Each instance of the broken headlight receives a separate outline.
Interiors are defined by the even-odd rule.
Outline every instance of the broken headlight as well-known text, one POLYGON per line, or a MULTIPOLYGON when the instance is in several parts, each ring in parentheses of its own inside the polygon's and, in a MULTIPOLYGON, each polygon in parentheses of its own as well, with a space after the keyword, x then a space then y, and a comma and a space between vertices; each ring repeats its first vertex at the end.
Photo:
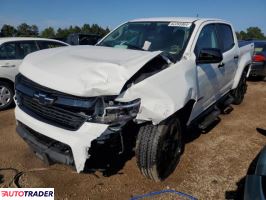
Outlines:
POLYGON ((101 103, 96 104, 95 113, 94 117, 92 118, 91 122, 101 123, 108 124, 120 124, 130 120, 136 117, 139 111, 140 105, 140 99, 136 99, 136 100, 129 102, 125 102, 107 101, 107 100, 103 98, 101 103))

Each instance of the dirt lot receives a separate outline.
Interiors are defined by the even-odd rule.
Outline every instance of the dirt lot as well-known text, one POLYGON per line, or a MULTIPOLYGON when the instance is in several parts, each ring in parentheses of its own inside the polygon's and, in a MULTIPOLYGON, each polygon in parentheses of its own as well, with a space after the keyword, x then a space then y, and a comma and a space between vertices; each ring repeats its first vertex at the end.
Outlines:
MULTIPOLYGON (((0 113, 0 168, 12 167, 20 171, 28 171, 32 169, 39 169, 40 171, 29 172, 21 176, 20 183, 23 187, 54 187, 57 199, 128 199, 133 196, 164 189, 174 189, 178 191, 184 192, 200 199, 234 199, 241 196, 245 176, 253 161, 262 147, 265 145, 266 137, 259 133, 266 129, 266 82, 255 82, 249 82, 248 92, 244 101, 240 106, 234 106, 234 110, 228 115, 222 115, 221 120, 212 130, 205 134, 192 136, 190 141, 187 142, 185 150, 180 163, 172 176, 162 183, 155 183, 144 178, 140 174, 136 166, 134 157, 130 160, 126 162, 119 172, 109 177, 104 177, 99 171, 95 174, 77 174, 69 167, 60 165, 46 166, 32 153, 24 142, 19 138, 15 132, 15 123, 13 109, 6 111, 0 113)), ((0 187, 7 186, 14 172, 10 171, 0 171, 0 187)), ((166 197, 161 199, 173 199, 166 197)))

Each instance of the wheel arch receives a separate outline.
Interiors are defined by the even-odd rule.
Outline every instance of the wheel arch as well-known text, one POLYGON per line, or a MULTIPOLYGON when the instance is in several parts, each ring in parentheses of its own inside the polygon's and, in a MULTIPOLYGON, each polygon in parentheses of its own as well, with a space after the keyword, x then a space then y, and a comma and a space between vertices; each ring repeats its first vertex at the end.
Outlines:
POLYGON ((0 82, 4 82, 9 84, 13 86, 14 86, 14 82, 11 80, 6 78, 0 77, 0 82))
POLYGON ((250 68, 251 62, 252 59, 250 54, 249 53, 245 53, 245 54, 241 56, 241 59, 238 65, 238 67, 234 78, 234 82, 232 88, 233 89, 235 89, 237 87, 243 72, 246 71, 247 73, 247 75, 248 77, 248 73, 250 68))
MULTIPOLYGON (((172 118, 178 118, 182 124, 183 126, 187 125, 187 121, 188 122, 191 115, 192 111, 193 108, 195 103, 196 103, 195 99, 190 99, 182 108, 178 110, 174 113, 165 119, 160 122, 160 124, 164 123, 168 120, 172 118)), ((152 124, 152 121, 146 121, 145 125, 146 124, 148 123, 152 124)))
POLYGON ((185 105, 184 107, 174 113, 172 116, 175 115, 173 116, 179 117, 180 121, 183 125, 187 125, 187 121, 188 122, 192 112, 192 110, 196 102, 195 99, 190 99, 185 105))

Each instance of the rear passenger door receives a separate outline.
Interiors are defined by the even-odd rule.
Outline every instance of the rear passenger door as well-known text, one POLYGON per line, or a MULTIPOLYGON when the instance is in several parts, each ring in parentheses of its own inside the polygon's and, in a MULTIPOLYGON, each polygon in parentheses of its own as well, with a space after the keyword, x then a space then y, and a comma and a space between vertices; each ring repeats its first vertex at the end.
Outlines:
POLYGON ((222 78, 221 81, 221 91, 222 95, 223 95, 230 91, 232 87, 234 79, 235 74, 238 66, 239 50, 238 46, 235 44, 234 37, 232 29, 230 25, 221 23, 217 23, 216 25, 216 29, 220 45, 220 48, 223 54, 223 60, 221 64, 220 70, 224 73, 222 78))
POLYGON ((39 50, 35 41, 20 41, 16 42, 16 44, 18 49, 17 53, 18 53, 17 57, 22 60, 29 54, 38 50, 39 50))
POLYGON ((19 70, 19 66, 22 62, 25 57, 29 54, 31 53, 39 50, 35 41, 17 41, 16 44, 16 57, 19 61, 19 63, 17 63, 16 67, 15 67, 13 72, 15 76, 17 75, 19 70))

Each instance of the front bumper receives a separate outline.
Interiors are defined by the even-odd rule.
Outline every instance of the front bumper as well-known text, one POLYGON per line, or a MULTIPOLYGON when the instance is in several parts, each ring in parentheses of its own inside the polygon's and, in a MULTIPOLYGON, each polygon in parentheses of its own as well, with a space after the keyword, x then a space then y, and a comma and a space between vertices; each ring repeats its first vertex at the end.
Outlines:
POLYGON ((104 124, 100 124, 92 123, 85 122, 78 130, 74 131, 67 130, 57 127, 51 125, 40 121, 32 117, 24 112, 17 106, 15 109, 16 120, 32 130, 33 134, 35 132, 42 135, 46 136, 46 137, 66 145, 71 149, 72 155, 67 157, 61 152, 54 151, 54 149, 47 149, 47 146, 44 146, 37 141, 30 133, 20 126, 17 127, 18 132, 36 152, 38 156, 38 153, 43 158, 48 158, 57 162, 74 165, 78 173, 79 172, 83 171, 84 167, 86 161, 89 157, 88 151, 91 145, 91 142, 96 139, 104 133, 107 129, 108 125, 104 124), (71 159, 75 162, 72 164, 71 159), (59 153, 61 155, 55 155, 59 153))
POLYGON ((251 68, 250 75, 253 76, 266 76, 266 63, 262 62, 258 62, 258 63, 253 62, 251 66, 251 68))
POLYGON ((19 121, 16 130, 17 132, 25 141, 31 148, 36 155, 47 164, 58 163, 66 164, 67 165, 74 166, 74 162, 72 152, 69 146, 45 136, 38 133, 26 126, 20 122, 19 121))

